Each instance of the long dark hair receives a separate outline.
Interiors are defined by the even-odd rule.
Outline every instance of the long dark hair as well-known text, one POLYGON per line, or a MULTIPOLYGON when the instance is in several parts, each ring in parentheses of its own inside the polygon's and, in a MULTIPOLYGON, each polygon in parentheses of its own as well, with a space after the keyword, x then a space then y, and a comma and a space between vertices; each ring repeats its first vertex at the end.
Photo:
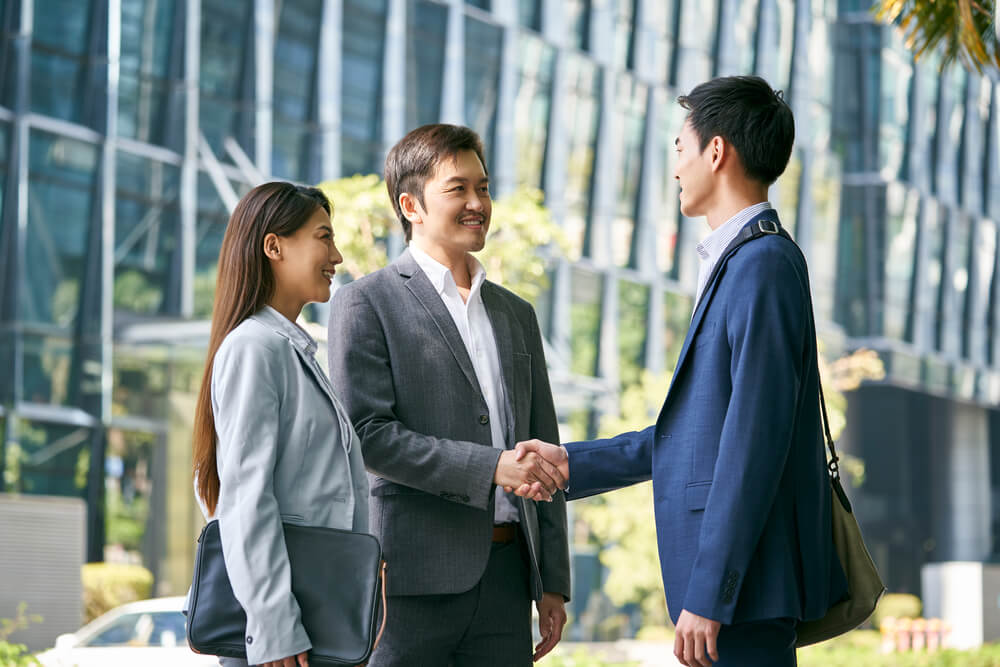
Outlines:
POLYGON ((219 496, 220 482, 217 467, 215 423, 211 398, 212 367, 216 353, 224 338, 241 323, 265 305, 273 295, 275 282, 269 261, 264 252, 264 237, 271 233, 281 236, 293 235, 321 207, 329 214, 333 208, 321 190, 285 182, 272 182, 257 186, 242 198, 232 213, 221 245, 207 359, 195 412, 193 440, 193 465, 198 494, 204 502, 210 513, 214 514, 219 496))

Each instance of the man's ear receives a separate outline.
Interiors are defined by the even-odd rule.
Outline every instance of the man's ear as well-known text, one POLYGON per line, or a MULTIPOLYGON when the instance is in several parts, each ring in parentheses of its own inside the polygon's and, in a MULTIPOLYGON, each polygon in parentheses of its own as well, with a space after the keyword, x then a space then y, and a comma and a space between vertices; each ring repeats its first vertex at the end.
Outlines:
POLYGON ((272 260, 277 261, 281 261, 281 248, 280 237, 273 233, 268 233, 263 240, 263 249, 265 256, 272 260))
POLYGON ((420 214, 422 208, 416 198, 410 193, 404 192, 399 195, 399 202, 400 208, 404 216, 412 224, 420 224, 422 221, 420 214))
POLYGON ((711 168, 713 172, 717 172, 723 166, 730 156, 731 148, 725 140, 720 136, 714 136, 711 140, 707 148, 711 162, 711 168))

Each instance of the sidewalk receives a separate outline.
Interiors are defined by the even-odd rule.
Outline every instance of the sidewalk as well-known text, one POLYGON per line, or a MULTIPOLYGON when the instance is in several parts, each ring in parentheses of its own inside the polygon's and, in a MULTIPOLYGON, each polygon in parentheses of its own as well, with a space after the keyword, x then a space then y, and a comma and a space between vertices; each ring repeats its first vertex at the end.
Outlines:
POLYGON ((612 642, 572 642, 564 641, 559 644, 561 655, 571 655, 582 649, 589 655, 602 658, 612 665, 616 663, 630 661, 638 663, 639 667, 674 667, 680 664, 673 655, 673 643, 632 640, 619 640, 612 642))

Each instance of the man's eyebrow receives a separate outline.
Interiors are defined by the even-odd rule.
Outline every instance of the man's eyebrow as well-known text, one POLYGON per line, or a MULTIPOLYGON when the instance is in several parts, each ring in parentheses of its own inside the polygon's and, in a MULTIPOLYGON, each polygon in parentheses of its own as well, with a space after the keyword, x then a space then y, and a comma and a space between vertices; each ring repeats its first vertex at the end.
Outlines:
MULTIPOLYGON (((448 184, 455 182, 460 183, 465 183, 469 181, 469 179, 459 176, 452 176, 443 183, 448 184)), ((489 177, 487 176, 482 178, 478 182, 480 183, 489 182, 489 177)))

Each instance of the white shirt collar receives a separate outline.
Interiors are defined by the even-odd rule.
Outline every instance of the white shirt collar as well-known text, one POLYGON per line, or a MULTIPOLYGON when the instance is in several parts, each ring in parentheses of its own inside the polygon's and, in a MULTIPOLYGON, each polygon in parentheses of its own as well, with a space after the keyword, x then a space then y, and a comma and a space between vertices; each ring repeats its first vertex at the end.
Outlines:
MULTIPOLYGON (((444 295, 449 286, 457 291, 457 287, 450 269, 442 264, 418 247, 415 243, 411 242, 409 248, 411 255, 427 276, 438 293, 444 295)), ((472 255, 467 255, 468 267, 471 277, 471 284, 470 295, 478 291, 486 276, 485 269, 481 262, 472 255)))
POLYGON ((770 202, 766 201, 745 208, 733 216, 719 227, 709 233, 697 246, 697 252, 702 260, 716 261, 748 221, 758 214, 772 208, 770 202))
POLYGON ((317 349, 317 343, 308 333, 297 324, 291 321, 271 306, 265 305, 253 316, 260 321, 269 325, 291 340, 294 345, 310 356, 314 355, 317 349))

